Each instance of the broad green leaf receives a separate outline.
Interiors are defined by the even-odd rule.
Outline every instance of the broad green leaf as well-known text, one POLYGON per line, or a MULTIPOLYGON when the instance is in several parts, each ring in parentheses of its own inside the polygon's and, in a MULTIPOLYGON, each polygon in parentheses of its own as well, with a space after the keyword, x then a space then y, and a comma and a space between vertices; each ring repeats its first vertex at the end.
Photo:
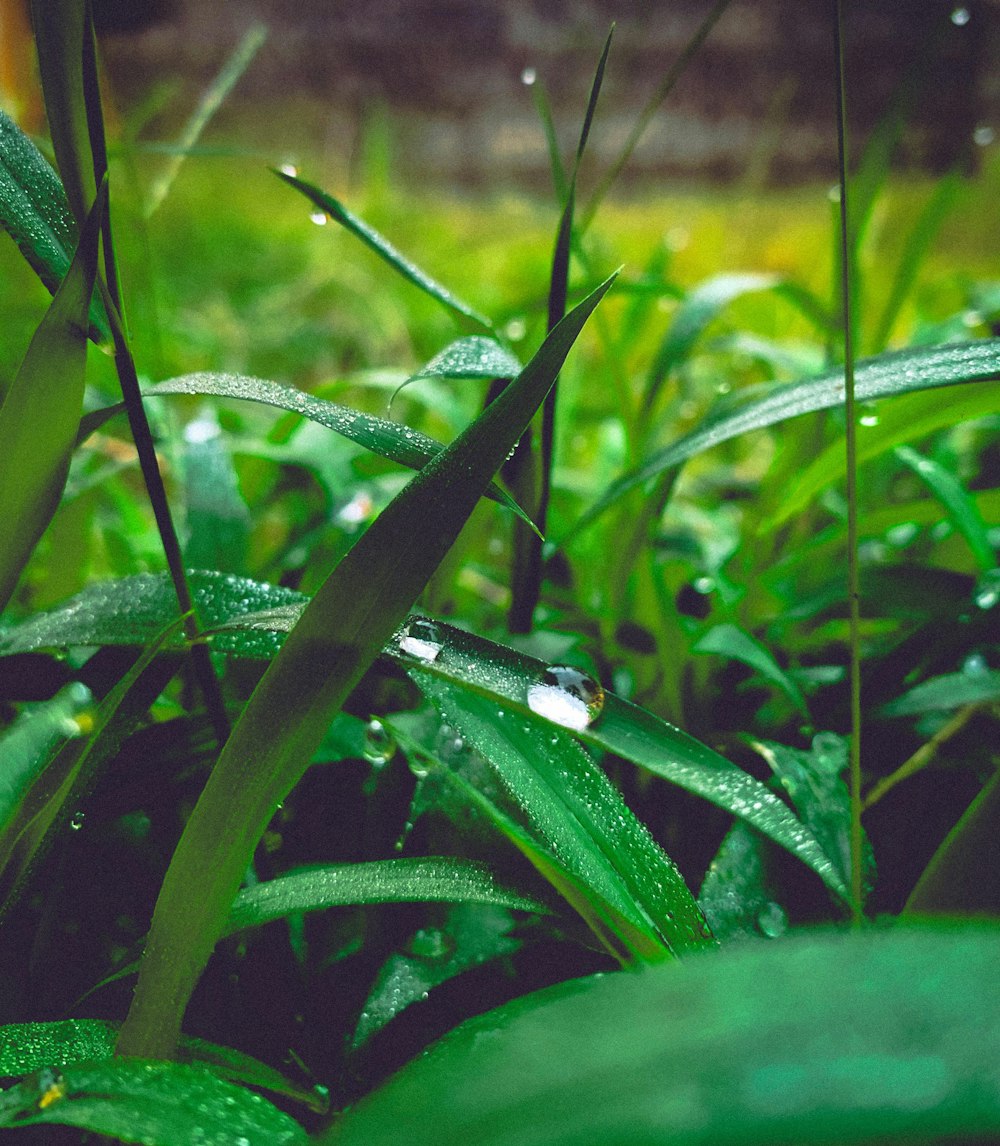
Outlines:
MULTIPOLYGON (((94 1019, 71 1019, 61 1021, 12 1023, 0 1027, 0 1077, 10 1077, 73 1064, 101 1062, 112 1058, 119 1027, 115 1023, 94 1019)), ((320 1094, 297 1087, 274 1069, 241 1052, 201 1040, 184 1036, 180 1043, 179 1058, 186 1063, 197 1063, 223 1079, 261 1088, 288 1097, 322 1112, 326 1104, 320 1094)))
MULTIPOLYGON (((401 423, 361 412, 314 396, 292 387, 245 375, 221 373, 195 373, 164 381, 148 388, 142 393, 145 398, 173 395, 200 395, 251 401, 298 414, 331 430, 375 453, 408 468, 419 469, 443 449, 439 442, 401 423)), ((123 403, 88 413, 81 422, 79 440, 83 441, 112 416, 124 410, 123 403)), ((529 524, 526 514, 495 482, 491 482, 485 495, 510 509, 529 524)))
MULTIPOLYGON (((811 867, 838 897, 846 894, 841 878, 813 836, 784 803, 756 779, 686 733, 608 691, 600 718, 576 734, 586 743, 630 761, 740 817, 811 867)), ((165 576, 141 575, 92 587, 50 613, 42 614, 0 635, 0 655, 78 645, 147 643, 170 615, 173 599, 165 576)), ((300 615, 307 598, 291 590, 215 573, 195 573, 191 580, 207 626, 218 628, 210 638, 215 649, 236 655, 266 659, 273 655, 300 615)), ((405 633, 385 645, 384 653, 415 673, 436 675, 520 713, 531 715, 526 700, 529 687, 542 678, 546 665, 540 660, 437 621, 441 649, 432 661, 422 661, 406 652, 405 633)))
POLYGON ((522 941, 509 935, 514 921, 506 910, 459 904, 450 909, 441 926, 421 928, 411 936, 404 950, 394 952, 383 964, 367 998, 351 1039, 351 1048, 355 1050, 365 1045, 372 1037, 405 1009, 426 999, 430 991, 455 977, 488 961, 517 953, 522 941))
POLYGON ((547 912, 547 908, 536 900, 498 884, 489 868, 483 863, 449 857, 421 857, 332 865, 301 870, 261 882, 241 890, 233 903, 225 933, 263 924, 294 913, 320 910, 336 906, 393 902, 457 902, 493 905, 526 911, 547 912))
MULTIPOLYGON (((704 451, 747 432, 762 429, 807 413, 844 405, 843 371, 837 370, 812 379, 774 388, 765 396, 708 422, 648 456, 641 465, 617 479, 571 530, 570 537, 585 528, 628 491, 658 477, 704 451)), ((991 379, 1000 376, 1000 339, 995 338, 891 353, 860 361, 855 364, 855 392, 858 403, 923 390, 991 379)))
POLYGON ((400 623, 454 541, 483 492, 543 400, 581 328, 614 279, 608 279, 554 329, 516 380, 453 442, 420 471, 352 547, 320 587, 247 703, 188 821, 166 875, 156 907, 134 1000, 118 1047, 124 1053, 145 1056, 171 1053, 188 999, 221 931, 251 856, 276 807, 301 776, 334 715, 400 623))
MULTIPOLYGON (((160 632, 125 675, 96 707, 86 707, 73 719, 65 721, 68 738, 54 752, 38 758, 41 766, 0 826, 0 918, 7 911, 29 869, 60 825, 66 822, 95 783, 99 769, 118 752, 123 742, 179 668, 179 658, 156 660, 166 644, 181 633, 183 621, 179 618, 160 632)), ((81 684, 73 684, 69 689, 84 689, 81 684)))
POLYGON ((274 170, 276 175, 305 196, 317 207, 357 237, 408 281, 453 312, 471 320, 488 331, 493 329, 491 321, 452 293, 401 254, 396 248, 373 228, 336 199, 315 186, 281 170, 274 170))
POLYGON ((807 705, 798 685, 780 666, 767 648, 757 640, 736 625, 728 622, 714 626, 698 639, 692 648, 693 652, 715 654, 739 661, 750 667, 762 677, 779 688, 803 715, 807 714, 807 705))
POLYGON ((9 233, 29 264, 49 291, 54 294, 65 276, 77 243, 77 230, 63 187, 56 173, 31 141, 5 113, 0 109, 0 226, 9 233))
MULTIPOLYGON (((862 416, 858 429, 858 461, 859 465, 897 446, 920 439, 936 431, 997 412, 997 400, 990 388, 973 385, 952 391, 946 403, 934 392, 916 393, 902 396, 890 403, 882 403, 873 412, 862 416)), ((782 490, 780 503, 760 529, 766 531, 776 529, 804 508, 827 485, 842 480, 844 469, 844 445, 839 439, 827 447, 797 476, 791 486, 782 490)))
POLYGON ((203 1066, 131 1058, 68 1065, 59 1072, 46 1068, 0 1094, 0 1127, 58 1124, 74 1126, 123 1141, 151 1146, 231 1146, 279 1146, 309 1142, 306 1133, 296 1121, 258 1095, 219 1078, 203 1066))
POLYGON ((85 378, 88 310, 95 277, 100 223, 105 201, 103 192, 87 221, 73 262, 31 341, 22 364, 0 403, 0 536, 4 537, 0 554, 0 612, 5 607, 36 544, 55 511, 64 486, 81 414, 85 378))
POLYGON ((996 1063, 1000 1055, 1000 994, 994 989, 1000 941, 996 927, 807 935, 769 944, 748 944, 677 964, 574 981, 528 996, 463 1024, 352 1108, 318 1140, 328 1146, 398 1146, 402 1126, 407 1146, 590 1146, 596 1142, 630 1146, 821 1142, 853 1144, 996 1138, 1000 1133, 1000 1094, 996 1086, 996 1063))
POLYGON ((958 477, 933 459, 919 454, 909 447, 899 446, 894 451, 896 457, 914 471, 943 506, 956 530, 964 537, 981 573, 988 573, 996 567, 996 557, 986 526, 974 500, 958 477))
MULTIPOLYGON (((0 633, 0 656, 44 650, 56 651, 76 646, 149 645, 176 616, 176 598, 168 574, 140 574, 91 585, 52 611, 40 613, 0 633)), ((213 649, 266 659, 277 651, 277 643, 270 630, 259 627, 254 616, 290 605, 297 606, 296 617, 309 598, 290 589, 216 571, 192 571, 190 578, 194 599, 207 629, 249 614, 246 632, 220 633, 213 638, 213 649)), ((184 646, 178 637, 177 648, 184 646)))
POLYGON ((659 933, 669 950, 679 955, 711 944, 712 940, 700 911, 677 869, 628 808, 617 789, 568 732, 529 712, 526 716, 496 708, 495 701, 466 692, 445 681, 415 674, 416 682, 442 712, 447 722, 456 727, 490 764, 530 830, 587 891, 592 891, 653 940, 659 933))
POLYGON ((936 676, 917 685, 883 707, 882 712, 885 716, 896 717, 915 715, 937 711, 949 711, 972 704, 987 704, 1000 700, 1000 671, 985 669, 977 671, 967 671, 936 676))

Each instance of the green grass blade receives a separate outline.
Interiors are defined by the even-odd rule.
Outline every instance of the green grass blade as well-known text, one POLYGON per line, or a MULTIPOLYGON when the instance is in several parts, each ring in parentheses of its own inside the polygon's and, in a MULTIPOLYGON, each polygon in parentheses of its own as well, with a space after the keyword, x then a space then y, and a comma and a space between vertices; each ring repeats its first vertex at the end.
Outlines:
POLYGON ((980 571, 984 573, 996 568, 996 561, 994 548, 990 541, 987 527, 974 500, 956 475, 932 459, 918 453, 907 446, 899 446, 894 451, 895 457, 909 467, 924 483, 942 505, 955 528, 965 539, 980 571))
POLYGON ((67 1065, 62 1071, 42 1070, 0 1094, 0 1128, 48 1124, 72 1126, 125 1141, 154 1143, 158 1146, 188 1146, 195 1141, 205 1146, 229 1146, 240 1141, 256 1146, 304 1146, 310 1140, 298 1122, 258 1095, 221 1079, 203 1066, 164 1062, 113 1059, 100 1062, 67 1065))
POLYGON ((407 612, 457 536, 488 483, 538 408, 587 318, 610 287, 610 278, 569 314, 549 336, 518 378, 447 448, 413 478, 328 576, 258 685, 237 723, 187 824, 160 891, 134 1000, 119 1043, 121 1053, 161 1057, 173 1052, 187 1000, 217 940, 254 849, 276 807, 301 776, 334 715, 407 612))
POLYGON ((936 676, 920 683, 883 707, 881 711, 885 716, 896 717, 919 715, 930 712, 947 712, 969 705, 988 704, 1000 701, 1000 671, 985 669, 980 671, 952 673, 936 676))
MULTIPOLYGON (((144 397, 200 395, 255 402, 300 415, 335 432, 385 458, 411 469, 419 469, 439 453, 443 447, 439 442, 401 423, 365 413, 313 396, 295 388, 263 379, 237 374, 208 372, 185 375, 156 384, 143 392, 144 397)), ((81 421, 79 439, 83 441, 110 418, 124 409, 123 405, 117 404, 90 413, 81 421)), ((492 482, 484 495, 504 506, 534 528, 527 514, 496 482, 492 482)), ((511 366, 509 358, 490 355, 486 364, 511 366)))
MULTIPOLYGON (((843 371, 839 369, 820 376, 773 389, 763 397, 716 418, 650 455, 642 464, 616 480, 578 522, 564 542, 588 526, 627 493, 710 448, 750 431, 762 429, 801 415, 842 405, 844 398, 843 371)), ((855 394, 858 402, 896 396, 934 388, 994 379, 1000 376, 1000 338, 950 344, 882 355, 855 363, 855 394)))
POLYGON ((264 924, 295 913, 315 911, 345 905, 411 902, 434 902, 486 904, 524 911, 547 912, 547 908, 537 900, 498 884, 492 872, 484 863, 449 857, 420 857, 331 865, 301 870, 258 883, 240 891, 233 904, 224 934, 264 924))
POLYGON ((652 940, 658 931, 670 951, 680 955, 712 945, 712 939, 701 912, 675 866, 631 812, 612 783, 568 732, 534 716, 498 710, 495 702, 428 676, 417 677, 421 688, 441 710, 446 720, 489 761, 535 834, 587 890, 591 889, 652 940))
POLYGON ((782 669, 768 649, 759 641, 744 630, 731 623, 727 622, 712 627, 692 645, 692 652, 718 655, 739 661, 751 668, 763 678, 781 690, 803 716, 808 716, 808 709, 801 690, 792 677, 782 669))
POLYGON ((813 934, 771 944, 747 944, 712 956, 648 970, 640 975, 616 974, 574 981, 528 996, 463 1024, 348 1112, 318 1142, 333 1146, 397 1146, 404 1124, 407 1146, 541 1146, 604 1143, 627 1146, 819 1142, 882 1144, 960 1138, 991 1140, 1000 1135, 1000 1096, 995 1085, 995 1065, 1000 1052, 1000 996, 994 987, 1000 940, 995 927, 907 929, 858 935, 813 934))
POLYGON ((523 366, 513 354, 494 339, 475 335, 455 340, 420 369, 406 379, 393 393, 390 399, 390 407, 401 391, 413 382, 424 378, 475 379, 490 381, 515 378, 520 372, 523 366))
POLYGON ((88 311, 96 272, 99 229, 105 201, 103 191, 83 229, 80 244, 71 266, 32 339, 22 364, 0 404, 0 535, 5 541, 0 553, 0 612, 6 606, 28 559, 56 509, 63 489, 81 415, 85 380, 88 311))
POLYGON ((492 321, 456 296, 405 257, 385 238, 336 199, 309 183, 283 171, 275 170, 276 175, 304 195, 320 209, 358 238, 407 280, 451 311, 470 320, 488 331, 492 331, 492 321))
MULTIPOLYGON (((996 410, 996 400, 990 388, 974 385, 951 392, 947 402, 942 402, 940 395, 932 391, 903 395, 892 402, 880 404, 875 413, 860 418, 857 457, 860 465, 898 446, 923 438, 939 430, 952 427, 973 419, 991 416, 996 410)), ((843 443, 834 442, 823 450, 795 479, 793 486, 782 489, 780 503, 773 512, 759 527, 760 533, 773 531, 804 509, 822 489, 843 477, 843 443)))
POLYGON ((84 0, 31 0, 32 19, 50 133, 60 175, 73 216, 82 228, 96 196, 95 162, 87 104, 94 94, 88 90, 96 76, 90 77, 84 63, 85 43, 91 35, 84 0))

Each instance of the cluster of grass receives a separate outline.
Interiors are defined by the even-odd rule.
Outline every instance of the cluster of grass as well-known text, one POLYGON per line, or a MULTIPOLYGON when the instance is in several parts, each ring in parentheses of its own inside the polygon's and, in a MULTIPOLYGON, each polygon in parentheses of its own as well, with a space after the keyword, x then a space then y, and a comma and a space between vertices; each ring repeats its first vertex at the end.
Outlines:
POLYGON ((289 168, 256 171, 236 157, 189 158, 164 198, 151 199, 164 157, 118 143, 108 164, 86 4, 37 4, 40 65, 58 175, 10 119, 0 119, 0 220, 7 232, 0 373, 0 1073, 0 1127, 22 1137, 86 1133, 148 1143, 889 1141, 997 1134, 998 778, 1000 482, 997 473, 1000 284, 992 272, 990 222, 968 239, 999 177, 989 150, 981 181, 892 182, 892 124, 871 143, 839 203, 822 189, 756 199, 741 191, 592 207, 575 175, 599 101, 608 45, 598 64, 575 163, 553 162, 558 204, 434 202, 373 176, 345 204, 289 168))

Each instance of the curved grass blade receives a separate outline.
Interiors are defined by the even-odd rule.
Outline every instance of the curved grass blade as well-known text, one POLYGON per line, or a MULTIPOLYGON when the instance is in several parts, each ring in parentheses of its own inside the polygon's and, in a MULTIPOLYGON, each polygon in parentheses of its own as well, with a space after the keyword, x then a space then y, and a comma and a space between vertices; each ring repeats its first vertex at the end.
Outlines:
POLYGON ((367 530, 326 579, 257 686, 227 742, 184 831, 167 872, 155 910, 134 999, 118 1045, 122 1054, 163 1057, 173 1052, 187 1001, 218 938, 254 849, 276 807, 301 776, 334 715, 397 627, 454 541, 493 476, 537 410, 587 318, 610 287, 613 277, 601 285, 557 326, 519 376, 457 439, 420 471, 367 530))
POLYGON ((978 672, 962 672, 936 676, 917 685, 883 707, 881 711, 887 717, 898 717, 924 714, 928 712, 948 712, 968 705, 993 703, 1000 700, 1000 671, 986 669, 978 672))
POLYGON ((818 1141, 880 1144, 967 1137, 985 1140, 1000 1134, 1000 1096, 995 1085, 995 1064, 1000 1053, 1000 996, 994 987, 1000 940, 996 927, 902 929, 853 935, 814 934, 769 944, 750 944, 681 964, 573 981, 526 997, 463 1024, 355 1106, 318 1140, 326 1146, 396 1146, 404 1124, 408 1146, 490 1146, 613 1143, 617 1146, 689 1146, 818 1141))
POLYGON ((568 732, 529 712, 527 717, 497 709, 495 702, 463 690, 444 680, 417 676, 418 684, 445 716, 490 764, 534 832, 588 892, 592 889, 654 942, 660 935, 671 953, 681 955, 713 944, 702 914, 675 866, 631 812, 612 783, 568 732))
POLYGON ((909 447, 901 446, 893 450, 896 458, 912 469, 939 501, 956 529, 965 538, 980 573, 987 573, 996 567, 996 556, 988 534, 988 530, 975 502, 958 477, 933 459, 921 455, 909 447))
POLYGON ((693 652, 719 655, 739 661, 751 668, 763 678, 780 689, 804 717, 809 714, 805 699, 799 687, 792 677, 782 669, 768 649, 751 635, 732 623, 728 622, 711 627, 692 647, 693 652))
POLYGON ((488 331, 492 331, 493 325, 490 319, 475 310, 402 255, 394 246, 373 228, 336 199, 315 186, 284 171, 272 169, 276 175, 301 193, 320 209, 358 238, 407 280, 451 311, 472 321, 488 331))
POLYGON ((153 1061, 113 1059, 102 1062, 67 1065, 61 1072, 46 1068, 0 1094, 0 1127, 9 1128, 44 1124, 69 1125, 128 1142, 150 1143, 154 1146, 188 1146, 195 1141, 205 1146, 230 1146, 237 1141, 252 1146, 305 1146, 309 1139, 299 1123, 257 1094, 223 1080, 202 1066, 153 1061))
POLYGON ((85 382, 88 313, 97 267, 97 251, 106 184, 85 224, 72 264, 33 337, 21 365, 0 405, 0 536, 4 537, 0 554, 0 612, 5 607, 32 552, 57 507, 65 482, 81 413, 85 382))
MULTIPOLYGON (((963 422, 992 415, 996 408, 996 399, 990 388, 971 384, 956 389, 949 396, 949 402, 942 402, 941 396, 931 391, 904 395, 889 403, 880 404, 874 413, 862 416, 859 423, 858 458, 859 465, 895 447, 923 438, 941 429, 950 428, 963 422)), ((760 532, 769 532, 779 527, 799 512, 826 486, 841 479, 843 474, 843 444, 838 441, 830 444, 795 478, 794 485, 781 491, 781 503, 759 528, 760 532)))
POLYGON ((525 911, 547 912, 548 908, 535 899, 498 884, 488 866, 479 862, 447 857, 420 857, 332 865, 302 870, 261 882, 241 890, 234 902, 223 934, 260 925, 296 913, 321 910, 336 906, 398 902, 445 902, 484 904, 525 911))
MULTIPOLYGON (((762 398, 710 421, 650 455, 641 465, 614 481, 559 544, 586 528, 630 490, 646 483, 706 450, 752 430, 762 429, 801 415, 842 405, 844 400, 843 370, 836 370, 815 378, 775 388, 762 398)), ((994 339, 901 351, 857 362, 855 366, 855 395, 858 402, 960 384, 994 379, 1000 376, 1000 339, 994 339)))
MULTIPOLYGON (((207 372, 185 375, 156 384, 143 391, 143 398, 178 395, 200 395, 251 401, 300 415, 335 432, 380 456, 412 469, 419 469, 444 448, 439 442, 398 422, 354 410, 275 382, 246 375, 207 372)), ((78 440, 82 442, 110 418, 125 409, 122 403, 89 413, 81 420, 78 440)), ((530 519, 511 497, 492 481, 485 496, 508 508, 531 526, 530 519)), ((489 358, 510 368, 510 359, 489 358)))
MULTIPOLYGON (((119 1027, 116 1023, 95 1019, 71 1019, 62 1021, 13 1023, 0 1026, 0 1077, 11 1077, 76 1064, 101 1062, 112 1058, 119 1027)), ((304 1090, 292 1083, 276 1070, 242 1052, 186 1036, 180 1042, 179 1058, 186 1063, 197 1063, 222 1079, 264 1089, 292 1099, 322 1113, 327 1105, 316 1092, 304 1090)))

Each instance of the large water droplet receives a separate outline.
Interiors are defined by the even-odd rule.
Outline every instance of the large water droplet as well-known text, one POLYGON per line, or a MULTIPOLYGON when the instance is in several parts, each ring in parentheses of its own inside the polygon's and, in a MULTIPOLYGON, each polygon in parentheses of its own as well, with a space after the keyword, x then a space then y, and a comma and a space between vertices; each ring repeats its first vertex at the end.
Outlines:
POLYGON ((562 726, 579 731, 585 729, 599 716, 604 704, 605 694, 600 684, 581 670, 572 666, 553 665, 546 669, 541 680, 530 686, 527 696, 527 702, 532 711, 562 726))
POLYGON ((372 764, 377 766, 386 764, 392 757, 396 749, 396 742, 392 735, 379 720, 373 718, 368 723, 365 730, 363 753, 366 759, 372 764))
POLYGON ((970 17, 970 13, 968 8, 963 6, 957 6, 952 10, 950 19, 954 26, 963 27, 969 23, 970 17))
POLYGON ((408 622, 399 639, 398 644, 401 651, 425 663, 430 663, 436 660, 444 645, 444 639, 438 625, 429 619, 416 618, 408 622))

